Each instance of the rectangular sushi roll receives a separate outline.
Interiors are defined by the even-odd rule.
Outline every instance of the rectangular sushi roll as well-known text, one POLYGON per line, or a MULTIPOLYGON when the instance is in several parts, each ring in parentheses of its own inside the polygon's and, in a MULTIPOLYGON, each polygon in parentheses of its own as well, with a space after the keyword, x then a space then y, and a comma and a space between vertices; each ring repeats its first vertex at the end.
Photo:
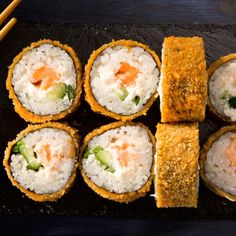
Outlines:
POLYGON ((199 136, 197 123, 193 123, 189 124, 158 124, 156 136, 157 144, 157 149, 155 171, 156 174, 155 179, 155 194, 157 207, 167 208, 168 207, 197 207, 198 189, 199 176, 198 171, 199 144, 198 140, 199 136))
POLYGON ((207 77, 205 57, 204 46, 202 38, 198 37, 175 37, 171 36, 164 39, 162 57, 161 78, 159 88, 160 99, 161 119, 162 122, 171 122, 194 121, 203 121, 205 117, 205 110, 207 90, 207 77))

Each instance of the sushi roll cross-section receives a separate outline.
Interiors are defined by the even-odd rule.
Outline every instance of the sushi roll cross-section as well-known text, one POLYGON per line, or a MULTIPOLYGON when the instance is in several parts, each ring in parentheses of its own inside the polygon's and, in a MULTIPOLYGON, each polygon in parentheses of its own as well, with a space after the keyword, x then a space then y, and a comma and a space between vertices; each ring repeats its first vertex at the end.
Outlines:
POLYGON ((65 117, 77 109, 79 104, 82 87, 82 75, 80 62, 72 48, 57 41, 45 40, 40 40, 40 41, 33 43, 14 58, 13 62, 9 68, 8 76, 6 84, 7 88, 9 91, 9 96, 13 101, 15 111, 26 121, 34 123, 42 123, 48 121, 57 120, 65 117))
POLYGON ((176 37, 172 36, 164 39, 162 54, 162 59, 161 76, 158 90, 160 98, 161 122, 173 122, 196 121, 203 121, 205 117, 205 108, 207 96, 207 75, 203 40, 199 37, 176 37))
POLYGON ((155 139, 149 130, 143 124, 128 122, 121 122, 121 121, 106 125, 94 130, 86 136, 82 147, 80 163, 81 172, 84 179, 88 186, 94 190, 99 196, 122 203, 127 203, 145 195, 149 191, 153 176, 153 159, 155 151, 155 139))
POLYGON ((231 123, 236 122, 236 54, 231 54, 226 56, 222 57, 211 65, 208 70, 209 79, 208 84, 208 104, 212 112, 220 118, 226 121, 231 123))
POLYGON ((64 195, 72 185, 76 177, 77 161, 79 144, 77 131, 66 125, 58 123, 44 123, 46 124, 30 125, 24 130, 17 135, 16 139, 8 143, 3 163, 8 176, 12 184, 19 189, 30 198, 36 201, 55 201, 64 195))
POLYGON ((145 115, 157 97, 157 90, 159 79, 160 61, 157 55, 147 46, 141 43, 129 40, 118 40, 104 45, 92 53, 85 68, 85 86, 86 99, 90 105, 93 111, 100 113, 118 120, 131 120, 141 115, 145 115))
POLYGON ((210 188, 215 193, 232 201, 236 201, 236 126, 225 126, 215 133, 209 137, 201 152, 200 160, 200 164, 201 170, 200 169, 201 176, 206 186, 210 188))
POLYGON ((155 161, 155 167, 154 171, 155 175, 155 194, 157 207, 165 208, 172 207, 197 207, 198 191, 199 178, 198 171, 199 143, 198 138, 199 138, 198 125, 194 123, 192 124, 158 124, 156 136, 157 143, 155 161))

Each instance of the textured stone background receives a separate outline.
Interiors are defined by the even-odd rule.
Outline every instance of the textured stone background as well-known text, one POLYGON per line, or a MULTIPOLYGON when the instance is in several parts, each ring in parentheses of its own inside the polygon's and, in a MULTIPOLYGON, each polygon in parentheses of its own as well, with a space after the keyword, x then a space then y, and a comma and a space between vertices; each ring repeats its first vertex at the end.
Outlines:
MULTIPOLYGON (((1 127, 0 132, 1 141, 0 150, 1 155, 3 158, 3 153, 8 141, 14 139, 17 133, 28 125, 14 112, 12 103, 8 98, 8 94, 5 88, 5 82, 7 74, 7 66, 10 65, 13 59, 22 49, 22 48, 39 39, 48 38, 66 43, 73 47, 84 65, 92 51, 105 43, 109 42, 113 39, 132 39, 145 43, 155 50, 160 58, 161 52, 161 47, 164 37, 170 35, 187 36, 200 35, 205 41, 207 65, 222 56, 236 51, 235 35, 236 33, 236 26, 194 25, 134 25, 83 25, 71 24, 63 25, 35 24, 19 23, 8 36, 0 45, 1 68, 0 73, 0 123, 1 127)), ((157 209, 153 198, 148 195, 127 205, 121 205, 117 203, 103 199, 97 195, 85 185, 79 173, 74 186, 68 194, 56 203, 36 203, 23 196, 20 191, 11 185, 1 164, 0 167, 0 214, 44 214, 67 215, 90 216, 155 217, 166 219, 172 218, 177 219, 189 217, 193 219, 206 218, 210 219, 214 218, 229 219, 236 217, 236 204, 230 202, 216 195, 209 190, 200 181, 199 200, 198 209, 157 209)), ((99 126, 113 121, 113 120, 94 113, 90 109, 83 97, 81 106, 78 111, 65 121, 71 125, 79 129, 82 138, 90 131, 99 126)), ((207 111, 207 115, 205 121, 200 124, 200 139, 201 145, 205 142, 208 136, 224 124, 216 119, 207 111)), ((160 120, 159 103, 159 99, 153 105, 146 117, 135 119, 149 126, 154 135, 156 123, 160 120)))

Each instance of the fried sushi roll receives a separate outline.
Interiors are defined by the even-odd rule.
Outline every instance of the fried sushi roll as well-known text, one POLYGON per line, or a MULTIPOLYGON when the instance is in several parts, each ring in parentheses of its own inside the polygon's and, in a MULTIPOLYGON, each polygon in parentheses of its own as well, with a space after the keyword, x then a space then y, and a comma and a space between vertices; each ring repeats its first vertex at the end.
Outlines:
POLYGON ((198 173, 198 168, 199 146, 198 137, 199 137, 197 124, 158 124, 156 136, 157 144, 157 151, 155 163, 155 194, 157 207, 165 208, 172 207, 197 207, 198 191, 199 178, 198 173))
POLYGON ((104 45, 92 53, 85 68, 85 81, 84 85, 86 96, 85 98, 90 105, 93 111, 111 117, 115 119, 124 121, 131 120, 141 115, 145 115, 157 97, 157 88, 159 80, 159 75, 160 61, 157 55, 147 46, 141 43, 129 40, 118 40, 104 45))
POLYGON ((77 160, 79 144, 78 135, 76 130, 64 124, 56 123, 44 123, 46 124, 30 125, 17 135, 16 139, 8 143, 3 163, 8 176, 13 185, 15 186, 32 200, 41 202, 46 201, 56 201, 68 192, 74 181, 76 176, 76 171, 78 164, 77 160))
POLYGON ((122 203, 127 203, 146 195, 150 188, 153 177, 153 158, 155 151, 155 139, 147 127, 141 124, 129 122, 120 122, 122 121, 103 126, 89 133, 85 138, 80 157, 80 166, 82 175, 87 185, 99 195, 105 198, 122 203))
POLYGON ((231 54, 226 56, 222 57, 211 65, 208 70, 209 81, 208 82, 208 104, 212 112, 220 118, 225 121, 230 122, 236 122, 236 54, 231 54))
POLYGON ((207 187, 220 196, 224 197, 232 201, 236 201, 236 125, 232 126, 227 126, 223 127, 218 131, 212 135, 211 135, 202 149, 200 159, 200 171, 201 177, 207 187))
POLYGON ((48 121, 57 120, 65 117, 77 109, 79 104, 82 87, 82 75, 80 62, 72 48, 57 41, 45 40, 41 40, 24 49, 21 53, 14 58, 13 62, 9 68, 8 76, 6 86, 9 91, 9 96, 13 101, 15 111, 26 121, 34 123, 42 123, 48 121))
POLYGON ((198 37, 174 37, 172 36, 164 39, 162 54, 162 63, 160 84, 158 89, 160 98, 161 121, 166 122, 199 121, 203 121, 205 117, 205 110, 207 90, 207 77, 204 47, 202 38, 198 37))

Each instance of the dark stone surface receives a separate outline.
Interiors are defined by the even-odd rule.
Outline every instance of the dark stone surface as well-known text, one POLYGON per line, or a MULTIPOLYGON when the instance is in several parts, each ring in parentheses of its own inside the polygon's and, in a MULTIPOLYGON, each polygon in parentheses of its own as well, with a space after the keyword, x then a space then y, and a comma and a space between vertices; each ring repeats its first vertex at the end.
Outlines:
MULTIPOLYGON (((14 112, 12 103, 8 98, 8 93, 5 88, 5 81, 7 74, 7 66, 10 65, 14 57, 21 51, 23 47, 27 46, 32 42, 44 38, 48 38, 66 43, 73 47, 84 65, 92 51, 105 43, 109 42, 113 39, 119 39, 124 38, 137 40, 149 45, 160 56, 163 38, 168 35, 177 35, 187 36, 198 35, 203 37, 205 41, 207 65, 211 63, 219 57, 236 51, 235 35, 236 33, 236 26, 226 26, 204 25, 190 26, 182 25, 135 25, 79 25, 75 24, 65 25, 27 24, 19 23, 9 34, 6 40, 2 41, 0 45, 1 71, 0 69, 0 135, 1 139, 0 152, 3 158, 3 153, 8 141, 14 139, 17 133, 28 125, 14 112)), ((7 177, 2 165, 0 167, 0 215, 61 215, 78 216, 82 217, 87 216, 105 216, 151 218, 180 220, 181 219, 236 219, 236 203, 233 203, 216 195, 205 187, 201 181, 199 193, 199 203, 197 209, 157 209, 153 198, 148 195, 127 205, 122 205, 102 198, 97 195, 85 185, 79 173, 78 178, 74 186, 67 195, 55 203, 36 203, 21 194, 17 188, 13 187, 7 177)), ((103 124, 107 124, 113 120, 94 113, 90 109, 86 102, 82 98, 82 104, 78 111, 66 120, 70 123, 69 124, 79 129, 82 138, 91 130, 103 124)), ((200 124, 200 140, 201 146, 210 135, 224 124, 216 120, 207 110, 207 117, 204 122, 200 124)), ((146 117, 142 117, 135 120, 145 123, 155 134, 155 126, 160 119, 159 104, 157 100, 153 105, 146 117)))
MULTIPOLYGON (((44 22, 51 23, 90 23, 94 24, 107 23, 138 24, 142 23, 163 24, 191 24, 200 23, 207 24, 211 23, 224 24, 231 24, 236 23, 236 0, 112 0, 57 0, 22 0, 21 4, 17 9, 14 14, 21 22, 36 22, 40 23, 44 22)), ((11 1, 9 0, 0 0, 0 6, 2 9, 11 1)))
MULTIPOLYGON (((13 139, 20 130, 26 127, 26 123, 15 114, 11 103, 7 98, 7 93, 5 89, 5 82, 7 67, 18 52, 32 41, 50 37, 72 45, 85 63, 91 51, 112 38, 129 37, 148 43, 160 55, 161 43, 165 34, 202 34, 206 40, 207 56, 208 63, 227 53, 234 52, 236 48, 235 43, 236 26, 193 26, 193 24, 236 24, 236 0, 164 0, 116 0, 112 1, 104 0, 90 0, 86 1, 74 0, 24 0, 11 16, 16 16, 19 22, 32 22, 32 25, 18 24, 14 30, 0 44, 0 138, 1 142, 0 151, 2 157, 7 141, 13 139), (59 26, 34 24, 34 23, 75 23, 79 24, 90 23, 92 27, 79 25, 59 26), (148 26, 142 27, 136 25, 141 23, 156 24, 192 24, 192 26, 148 26), (106 27, 92 25, 108 23, 133 24, 137 26, 115 26, 106 27)), ((236 205, 217 196, 200 183, 200 193, 199 206, 197 210, 185 209, 156 209, 152 198, 146 197, 125 207, 100 198, 85 186, 80 175, 70 194, 56 204, 43 204, 35 203, 23 197, 17 189, 13 188, 7 178, 2 166, 0 166, 0 221, 1 235, 87 235, 208 235, 234 235, 236 230, 235 221, 229 220, 236 218, 236 205), (53 216, 56 214, 63 215, 62 217, 53 216), (221 220, 212 220, 217 217, 221 220), (113 217, 119 215, 124 217, 113 217)), ((103 123, 103 118, 90 112, 88 107, 85 103, 80 109, 70 120, 70 124, 80 128, 84 136, 87 127, 81 129, 81 123, 92 125, 90 129, 103 123), (90 119, 86 119, 86 110, 90 119)), ((202 144, 209 135, 222 125, 207 113, 207 119, 200 127, 202 144)), ((159 118, 158 105, 154 104, 152 110, 148 113, 149 118, 142 119, 155 131, 155 123, 159 118)), ((0 0, 0 11, 9 4, 10 0, 0 0)), ((104 123, 111 122, 107 118, 104 123)))

